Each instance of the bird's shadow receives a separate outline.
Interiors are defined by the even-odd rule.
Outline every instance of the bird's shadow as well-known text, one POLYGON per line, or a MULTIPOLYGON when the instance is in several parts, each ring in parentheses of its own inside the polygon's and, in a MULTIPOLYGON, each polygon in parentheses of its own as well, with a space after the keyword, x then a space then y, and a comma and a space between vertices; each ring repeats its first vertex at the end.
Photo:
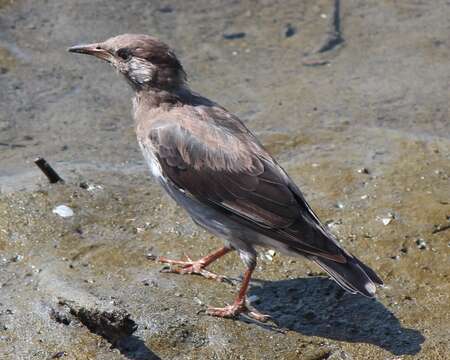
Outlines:
POLYGON ((369 299, 359 295, 353 295, 346 292, 333 282, 325 278, 315 277, 270 282, 254 279, 249 296, 256 295, 258 300, 252 303, 252 306, 262 313, 269 314, 280 327, 309 336, 318 336, 342 341, 366 343, 376 345, 396 355, 413 355, 419 353, 425 338, 419 331, 402 327, 396 316, 382 304, 374 299, 369 299))
POLYGON ((124 357, 131 360, 160 360, 160 357, 154 353, 146 346, 145 342, 138 337, 132 335, 127 337, 122 338, 114 344, 114 347, 117 348, 124 357))

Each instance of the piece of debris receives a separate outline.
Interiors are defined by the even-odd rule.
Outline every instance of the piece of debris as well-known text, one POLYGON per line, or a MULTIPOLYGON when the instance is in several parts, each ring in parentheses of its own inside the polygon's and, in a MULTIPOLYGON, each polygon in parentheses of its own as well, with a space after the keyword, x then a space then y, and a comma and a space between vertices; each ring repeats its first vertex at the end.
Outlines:
POLYGON ((226 40, 233 40, 245 38, 246 34, 245 32, 234 32, 232 33, 225 33, 223 34, 223 38, 226 40))
POLYGON ((40 157, 39 157, 35 159, 35 163, 48 179, 50 183, 55 183, 59 182, 64 183, 64 181, 58 174, 48 163, 44 158, 40 157))
POLYGON ((193 301, 194 299, 194 303, 195 302, 199 305, 203 305, 204 304, 198 297, 194 297, 193 301))
POLYGON ((345 206, 343 203, 339 202, 338 201, 335 205, 335 207, 339 209, 343 209, 345 206))
POLYGON ((421 238, 420 238, 416 240, 416 244, 417 246, 420 250, 424 250, 428 248, 427 243, 425 239, 421 238))
POLYGON ((272 261, 274 256, 275 256, 276 252, 273 250, 271 249, 267 251, 264 254, 264 256, 267 260, 272 261))
POLYGON ((357 170, 357 172, 361 174, 370 174, 370 171, 366 168, 364 167, 357 170))
POLYGON ((158 283, 156 281, 152 280, 151 280, 146 279, 142 281, 142 284, 145 286, 154 287, 158 287, 158 283))
POLYGON ((287 38, 291 37, 295 35, 297 30, 296 29, 296 28, 289 23, 287 23, 285 28, 284 35, 287 38))
POLYGON ((56 353, 50 358, 54 359, 58 359, 66 356, 69 354, 65 351, 61 351, 56 353))
POLYGON ((389 212, 387 215, 387 216, 379 218, 382 223, 386 226, 390 224, 395 218, 395 216, 394 214, 389 212))
POLYGON ((86 190, 90 192, 94 192, 99 191, 104 189, 103 186, 89 183, 85 182, 80 182, 79 185, 79 187, 86 190))
POLYGON ((152 260, 153 261, 157 259, 157 256, 150 252, 145 255, 148 260, 152 260))
POLYGON ((15 256, 11 258, 11 262, 18 262, 22 261, 24 257, 23 256, 23 255, 18 254, 16 255, 15 256))
POLYGON ((64 218, 72 217, 74 214, 73 210, 69 207, 65 205, 58 205, 51 211, 54 213, 64 218))

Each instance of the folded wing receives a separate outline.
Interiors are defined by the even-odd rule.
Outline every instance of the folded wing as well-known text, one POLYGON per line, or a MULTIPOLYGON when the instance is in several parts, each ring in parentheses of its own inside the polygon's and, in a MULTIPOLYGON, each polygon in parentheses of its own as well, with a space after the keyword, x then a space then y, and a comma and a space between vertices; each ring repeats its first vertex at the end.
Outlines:
MULTIPOLYGON (((370 276, 356 263, 359 275, 353 276, 351 281, 339 281, 341 270, 346 269, 355 258, 343 250, 331 234, 327 232, 309 206, 298 188, 287 175, 237 119, 238 123, 233 126, 207 123, 200 117, 191 119, 184 117, 175 121, 165 119, 155 122, 149 133, 149 138, 165 175, 178 187, 201 202, 225 211, 237 221, 278 242, 292 251, 307 256, 318 263, 349 291, 360 292, 368 296, 374 295, 364 284, 370 282, 370 276), (334 271, 331 264, 340 264, 338 270, 334 271)), ((382 281, 377 278, 376 282, 382 281)))

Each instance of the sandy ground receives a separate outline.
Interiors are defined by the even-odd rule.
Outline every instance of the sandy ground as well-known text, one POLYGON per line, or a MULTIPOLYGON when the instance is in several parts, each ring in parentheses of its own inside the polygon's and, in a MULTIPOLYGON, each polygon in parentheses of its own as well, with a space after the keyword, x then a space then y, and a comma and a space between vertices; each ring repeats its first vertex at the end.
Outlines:
MULTIPOLYGON (((0 0, 0 359, 8 359, 376 359, 450 359, 450 121, 449 117, 450 49, 450 4, 446 1, 345 1, 340 8, 340 26, 344 42, 324 53, 317 52, 329 34, 334 1, 162 1, 62 1, 0 0), (231 301, 238 285, 218 283, 196 277, 159 273, 161 266, 145 258, 149 252, 176 258, 186 253, 195 258, 219 246, 221 242, 195 226, 151 181, 137 146, 130 114, 131 89, 106 65, 92 58, 71 55, 64 50, 75 43, 97 41, 124 32, 150 33, 169 42, 176 50, 190 76, 191 87, 217 101, 239 115, 300 185, 314 209, 348 248, 376 270, 386 282, 374 301, 345 293, 315 267, 303 260, 262 251, 250 292, 254 307, 273 316, 280 327, 263 326, 242 318, 235 320, 214 319, 203 314, 207 304, 219 306, 231 301), (50 186, 32 162, 37 155, 43 155, 67 182, 50 186), (74 216, 64 219, 51 211, 63 203, 73 209, 74 216)), ((244 267, 234 253, 212 266, 213 270, 238 280, 244 267)))

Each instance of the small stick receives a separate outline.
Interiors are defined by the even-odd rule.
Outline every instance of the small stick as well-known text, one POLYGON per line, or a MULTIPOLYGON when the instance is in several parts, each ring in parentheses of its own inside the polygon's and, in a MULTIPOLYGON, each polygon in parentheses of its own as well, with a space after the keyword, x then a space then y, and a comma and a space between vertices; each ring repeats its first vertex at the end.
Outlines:
POLYGON ((44 174, 45 174, 48 179, 50 183, 55 183, 59 182, 64 183, 64 181, 58 174, 48 163, 44 158, 40 157, 39 157, 35 159, 35 163, 44 174))

